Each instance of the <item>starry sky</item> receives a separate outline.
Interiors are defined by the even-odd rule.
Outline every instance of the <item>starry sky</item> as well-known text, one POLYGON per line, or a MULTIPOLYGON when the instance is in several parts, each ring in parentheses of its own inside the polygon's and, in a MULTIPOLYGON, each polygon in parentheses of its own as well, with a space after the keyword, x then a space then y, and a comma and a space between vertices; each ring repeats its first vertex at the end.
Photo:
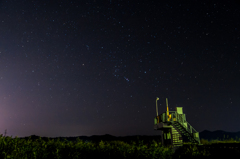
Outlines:
POLYGON ((158 103, 159 114, 166 112, 166 98, 168 98, 169 109, 174 111, 176 107, 182 107, 188 122, 199 132, 206 130, 214 131, 219 130, 233 132, 240 131, 240 81, 240 14, 238 1, 225 2, 204 0, 169 1, 105 0, 74 0, 33 0, 5 0, 0 2, 0 133, 4 135, 4 130, 7 129, 7 136, 20 137, 34 135, 45 137, 55 137, 86 136, 110 134, 116 136, 145 135, 160 135, 160 131, 153 130, 154 120, 156 113, 156 96, 160 99, 158 103))

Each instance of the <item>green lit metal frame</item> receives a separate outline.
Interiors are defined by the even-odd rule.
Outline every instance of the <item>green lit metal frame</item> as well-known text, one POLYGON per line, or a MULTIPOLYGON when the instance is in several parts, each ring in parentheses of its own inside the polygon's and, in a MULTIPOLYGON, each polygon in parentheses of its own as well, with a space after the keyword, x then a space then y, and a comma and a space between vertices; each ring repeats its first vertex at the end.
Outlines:
MULTIPOLYGON (((165 123, 169 123, 174 124, 172 123, 177 122, 181 124, 187 131, 188 132, 191 134, 196 134, 194 133, 198 134, 198 133, 186 120, 184 116, 186 114, 178 114, 177 111, 166 111, 166 113, 164 113, 154 118, 154 123, 155 125, 162 122, 165 123), (171 113, 171 117, 169 120, 168 118, 167 113, 168 112, 170 116, 171 113), (159 117, 159 121, 158 123, 158 119, 159 117)), ((199 135, 197 136, 193 135, 194 139, 200 143, 199 135)))

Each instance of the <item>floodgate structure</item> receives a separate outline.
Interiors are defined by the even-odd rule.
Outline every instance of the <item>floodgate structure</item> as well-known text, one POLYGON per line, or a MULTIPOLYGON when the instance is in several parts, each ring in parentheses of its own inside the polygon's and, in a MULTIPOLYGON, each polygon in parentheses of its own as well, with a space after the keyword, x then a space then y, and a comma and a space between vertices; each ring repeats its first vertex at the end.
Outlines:
POLYGON ((203 145, 200 142, 199 132, 198 132, 186 121, 186 117, 183 113, 182 107, 175 107, 176 111, 169 111, 168 106, 168 101, 166 97, 166 101, 167 111, 159 115, 158 114, 158 109, 157 102, 159 99, 158 97, 156 100, 156 111, 157 115, 154 119, 154 130, 161 130, 162 132, 162 145, 165 146, 172 146, 174 150, 174 151, 181 146, 183 146, 183 142, 187 142, 194 143, 199 145, 203 145))

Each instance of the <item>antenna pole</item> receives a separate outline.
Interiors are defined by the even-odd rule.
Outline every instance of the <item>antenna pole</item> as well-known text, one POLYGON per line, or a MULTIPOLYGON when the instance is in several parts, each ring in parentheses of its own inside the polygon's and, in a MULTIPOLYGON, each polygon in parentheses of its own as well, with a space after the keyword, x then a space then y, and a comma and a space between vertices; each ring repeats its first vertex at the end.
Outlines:
POLYGON ((169 122, 169 118, 172 116, 169 116, 169 112, 168 103, 168 99, 166 97, 166 101, 167 111, 168 120, 169 122))
POLYGON ((158 111, 157 102, 159 99, 157 96, 156 101, 156 111, 158 117, 158 111))
POLYGON ((169 115, 169 111, 168 104, 168 99, 166 97, 166 101, 167 111, 167 115, 169 115))

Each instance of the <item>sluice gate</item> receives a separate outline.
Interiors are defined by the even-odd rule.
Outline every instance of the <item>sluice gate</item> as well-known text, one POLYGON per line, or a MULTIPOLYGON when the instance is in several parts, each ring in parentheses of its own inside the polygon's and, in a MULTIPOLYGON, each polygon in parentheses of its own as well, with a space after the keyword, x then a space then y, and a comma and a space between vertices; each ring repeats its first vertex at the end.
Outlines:
POLYGON ((175 149, 174 150, 178 148, 179 146, 183 146, 183 142, 189 142, 194 143, 198 145, 202 145, 200 141, 199 133, 186 121, 186 117, 183 113, 182 107, 176 107, 175 110, 177 111, 169 111, 168 108, 168 101, 166 97, 166 101, 167 111, 159 115, 158 114, 158 109, 157 102, 159 99, 158 97, 156 100, 156 107, 157 115, 154 119, 154 130, 161 130, 162 132, 162 145, 165 146, 171 146, 175 149))

